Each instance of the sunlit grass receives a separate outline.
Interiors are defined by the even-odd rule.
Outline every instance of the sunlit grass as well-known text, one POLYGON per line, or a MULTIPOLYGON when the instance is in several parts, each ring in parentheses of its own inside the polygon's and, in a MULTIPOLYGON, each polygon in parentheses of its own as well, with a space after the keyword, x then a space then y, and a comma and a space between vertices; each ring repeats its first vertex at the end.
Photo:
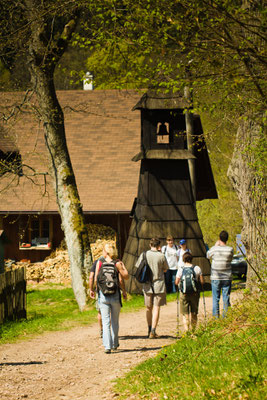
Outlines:
POLYGON ((198 399, 254 399, 258 400, 267 398, 266 383, 266 294, 262 293, 253 296, 249 295, 237 306, 229 312, 227 318, 210 321, 207 327, 201 326, 194 335, 186 334, 173 345, 164 347, 158 356, 143 363, 138 366, 126 376, 118 380, 115 390, 119 399, 148 399, 163 400, 181 399, 185 400, 198 399))

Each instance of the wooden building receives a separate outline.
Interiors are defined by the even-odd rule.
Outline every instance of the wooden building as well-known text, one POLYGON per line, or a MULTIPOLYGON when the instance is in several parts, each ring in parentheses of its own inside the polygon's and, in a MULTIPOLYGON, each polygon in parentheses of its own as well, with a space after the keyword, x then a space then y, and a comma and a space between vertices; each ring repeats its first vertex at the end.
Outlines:
MULTIPOLYGON (((132 221, 124 254, 123 261, 132 273, 138 257, 144 250, 149 250, 149 242, 152 237, 159 237, 164 245, 167 235, 172 235, 177 243, 182 238, 187 239, 187 244, 194 257, 193 263, 201 267, 204 275, 209 276, 210 272, 210 265, 206 257, 206 250, 196 211, 195 201, 210 198, 217 198, 217 194, 199 115, 193 115, 193 152, 188 147, 188 137, 184 110, 187 106, 185 99, 178 94, 174 95, 169 95, 147 92, 133 109, 141 111, 141 151, 133 157, 133 161, 141 160, 138 191, 131 213, 132 221), (189 165, 190 160, 194 160, 195 168, 195 186, 196 200, 194 197, 189 165)), ((139 292, 140 288, 132 277, 128 282, 128 291, 133 292, 139 292)))
MULTIPOLYGON (((139 149, 140 119, 138 115, 130 111, 142 95, 133 90, 83 90, 78 91, 58 91, 57 95, 64 112, 66 137, 71 160, 85 217, 87 223, 100 224, 112 227, 117 233, 117 242, 120 258, 126 243, 131 220, 129 216, 133 201, 137 193, 139 167, 137 163, 132 163, 131 158, 139 149)), ((42 124, 38 118, 36 98, 25 98, 25 93, 19 92, 14 93, 0 92, 0 114, 6 116, 6 123, 0 123, 0 162, 6 163, 6 171, 0 168, 0 230, 4 230, 9 240, 4 249, 6 259, 10 258, 18 261, 26 259, 32 262, 44 260, 60 243, 64 237, 52 182, 49 171, 49 163, 42 124), (11 174, 8 167, 14 168, 11 174)))

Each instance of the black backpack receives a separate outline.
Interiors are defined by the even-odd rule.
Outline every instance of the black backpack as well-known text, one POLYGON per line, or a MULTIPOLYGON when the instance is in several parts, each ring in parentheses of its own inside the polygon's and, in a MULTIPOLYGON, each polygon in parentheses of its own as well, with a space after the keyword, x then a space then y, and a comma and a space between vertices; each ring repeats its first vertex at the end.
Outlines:
POLYGON ((116 262, 106 262, 108 261, 101 262, 99 270, 97 277, 97 288, 106 296, 115 294, 119 289, 119 283, 118 272, 116 266, 116 262))
POLYGON ((148 264, 146 256, 146 252, 143 252, 143 257, 136 271, 135 272, 134 276, 138 282, 143 284, 146 283, 152 283, 153 279, 153 274, 151 269, 149 265, 148 264))
POLYGON ((179 284, 179 288, 182 293, 184 294, 193 293, 198 291, 198 284, 194 270, 194 266, 190 267, 183 267, 183 269, 181 279, 179 284))

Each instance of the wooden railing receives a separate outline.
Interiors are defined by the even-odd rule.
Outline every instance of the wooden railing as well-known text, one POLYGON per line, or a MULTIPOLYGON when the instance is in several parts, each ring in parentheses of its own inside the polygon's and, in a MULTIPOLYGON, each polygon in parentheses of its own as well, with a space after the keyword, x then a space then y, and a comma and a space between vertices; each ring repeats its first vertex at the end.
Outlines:
POLYGON ((10 271, 5 272, 0 275, 0 324, 7 320, 17 320, 22 318, 26 318, 26 268, 22 266, 21 268, 10 271))

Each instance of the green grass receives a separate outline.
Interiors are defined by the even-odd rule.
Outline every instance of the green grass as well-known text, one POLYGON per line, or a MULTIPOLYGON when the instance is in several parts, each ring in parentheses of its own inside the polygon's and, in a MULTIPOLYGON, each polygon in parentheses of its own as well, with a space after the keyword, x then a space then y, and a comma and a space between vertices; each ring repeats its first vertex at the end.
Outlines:
POLYGON ((146 399, 163 400, 181 399, 186 400, 197 399, 236 399, 241 400, 245 399, 258 400, 267 398, 266 383, 266 294, 258 294, 253 296, 249 296, 237 307, 230 311, 227 318, 211 321, 206 329, 202 326, 193 337, 189 334, 185 335, 173 345, 163 348, 157 357, 148 360, 138 366, 128 374, 117 381, 115 389, 118 399, 146 399))
MULTIPOLYGON (((74 327, 86 325, 96 322, 97 312, 94 303, 91 303, 86 311, 82 312, 79 311, 73 292, 71 288, 60 285, 43 284, 36 286, 28 286, 27 295, 27 318, 19 321, 14 321, 6 322, 0 326, 0 344, 31 338, 33 336, 49 331, 67 330, 74 327)), ((127 301, 123 303, 122 311, 125 312, 135 311, 143 307, 143 296, 137 295, 131 295, 127 301)))

